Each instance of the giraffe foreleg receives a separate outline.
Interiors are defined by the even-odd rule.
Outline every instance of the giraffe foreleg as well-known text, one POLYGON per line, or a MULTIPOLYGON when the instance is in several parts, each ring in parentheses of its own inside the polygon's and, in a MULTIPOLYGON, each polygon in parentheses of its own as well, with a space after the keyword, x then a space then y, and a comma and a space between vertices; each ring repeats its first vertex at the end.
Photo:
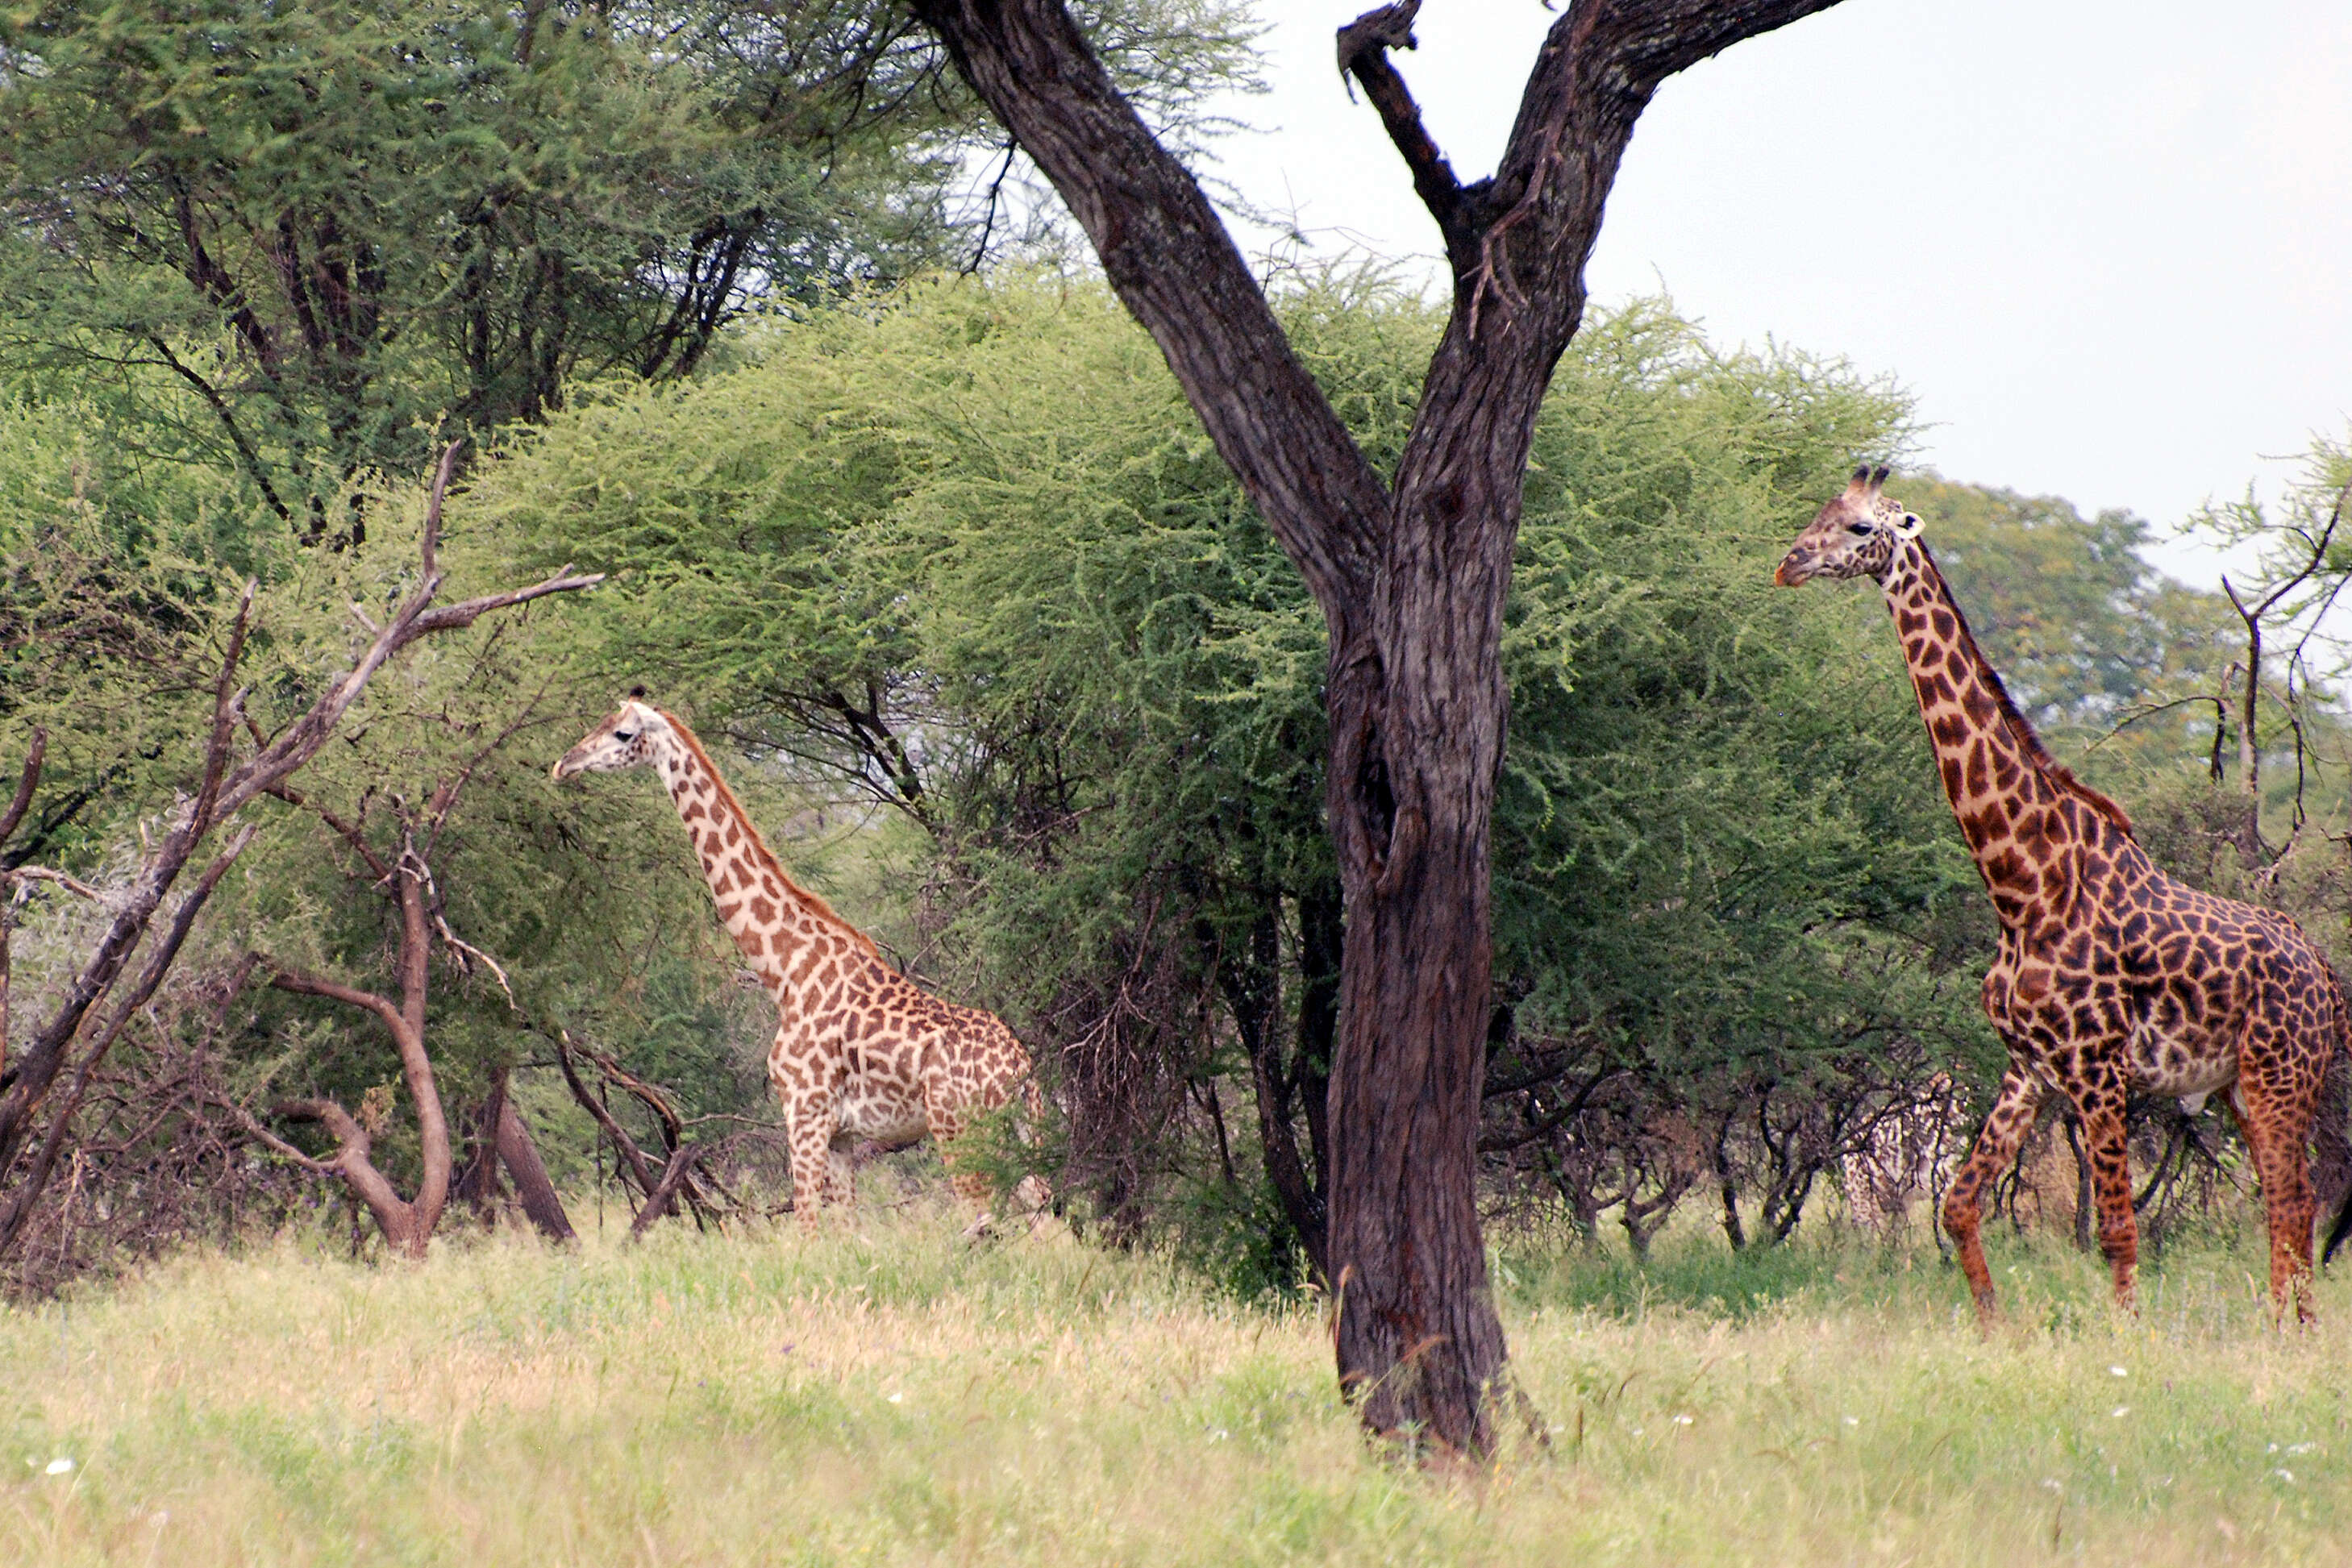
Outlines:
POLYGON ((832 1145, 836 1122, 831 1095, 809 1090, 789 1097, 784 1104, 793 1187, 793 1209, 804 1230, 814 1228, 827 1197, 832 1163, 832 1145))
POLYGON ((2137 1227, 2128 1167, 2125 1092, 2120 1083, 2103 1083, 2086 1088, 2074 1098, 2088 1157, 2102 1251, 2110 1265, 2116 1305, 2123 1311, 2136 1313, 2137 1227))
POLYGON ((1991 1107, 1969 1153, 1947 1194, 1942 1215, 1944 1228, 1953 1242, 1982 1322, 1989 1326, 1998 1318, 1997 1302, 1980 1239, 1981 1197, 1984 1188, 2014 1161, 2046 1090, 2042 1081, 2013 1060, 2003 1074, 1991 1107))

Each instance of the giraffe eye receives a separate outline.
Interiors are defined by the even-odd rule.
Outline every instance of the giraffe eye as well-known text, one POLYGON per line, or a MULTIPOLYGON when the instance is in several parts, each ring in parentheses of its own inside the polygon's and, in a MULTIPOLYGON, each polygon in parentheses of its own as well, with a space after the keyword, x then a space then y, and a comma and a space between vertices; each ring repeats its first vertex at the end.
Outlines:
POLYGON ((635 737, 635 732, 627 731, 614 731, 614 737, 615 740, 624 744, 633 741, 635 737))
POLYGON ((1867 536, 1874 531, 1874 524, 1865 519, 1853 521, 1849 526, 1849 532, 1858 536, 1867 536))

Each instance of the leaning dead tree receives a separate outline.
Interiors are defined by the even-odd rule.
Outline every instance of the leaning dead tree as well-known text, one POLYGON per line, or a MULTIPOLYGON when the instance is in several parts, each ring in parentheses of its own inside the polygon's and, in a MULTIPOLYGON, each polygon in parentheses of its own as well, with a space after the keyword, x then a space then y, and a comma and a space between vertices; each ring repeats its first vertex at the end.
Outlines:
MULTIPOLYGON (((231 622, 213 695, 212 711, 197 789, 172 815, 168 828, 143 857, 98 941, 48 1019, 8 1067, 0 1115, 0 1255, 15 1246, 67 1142, 82 1093, 116 1040, 162 984, 205 903, 250 837, 249 829, 233 834, 178 901, 127 988, 122 980, 186 869, 223 826, 259 796, 278 789, 327 743, 374 674, 403 650, 425 637, 469 626, 485 614, 602 581, 601 574, 572 576, 567 567, 538 584, 435 607, 442 580, 436 556, 441 509, 458 449, 453 443, 444 454, 428 501, 416 587, 373 637, 355 665, 274 736, 261 730, 245 711, 247 691, 236 685, 253 610, 254 588, 248 584, 231 622), (68 1086, 36 1141, 38 1119, 62 1077, 68 1086)), ((41 743, 37 737, 16 795, 28 806, 37 787, 41 743)), ((13 807, 5 824, 12 831, 25 812, 13 807)))
POLYGON ((1389 52, 1411 46, 1418 0, 1371 11, 1339 32, 1339 66, 1376 108, 1444 243, 1454 298, 1397 473, 1376 474, 1287 342, 1257 282, 1192 175, 1162 147, 1116 89, 1061 0, 908 0, 1088 234, 1112 287, 1155 340, 1214 444, 1318 599, 1328 628, 1327 809, 1347 904, 1339 1028, 1328 1092, 1332 1165, 1327 1244, 1334 1285, 1338 1373, 1370 1426, 1472 1451, 1488 1447, 1506 1375, 1504 1339, 1490 1295, 1474 1190, 1491 965, 1489 830, 1507 704, 1498 644, 1533 424, 1557 361, 1581 322, 1584 266, 1634 121, 1665 78, 1735 43, 1825 7, 1832 0, 1576 0, 1551 29, 1528 77, 1509 142, 1492 177, 1463 183, 1430 137, 1389 52))

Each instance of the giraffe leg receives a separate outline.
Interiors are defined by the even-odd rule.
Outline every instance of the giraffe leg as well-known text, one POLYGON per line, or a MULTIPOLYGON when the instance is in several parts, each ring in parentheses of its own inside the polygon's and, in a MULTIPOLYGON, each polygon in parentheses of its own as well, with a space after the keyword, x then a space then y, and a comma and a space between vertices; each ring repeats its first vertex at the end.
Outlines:
POLYGON ((2102 1250, 2111 1267, 2116 1304, 2122 1310, 2136 1313, 2137 1222, 2132 1201, 2126 1134, 2125 1095, 2120 1085, 2102 1085, 2085 1091, 2075 1100, 2089 1162, 2102 1250))
POLYGON ((836 1124, 830 1096, 811 1092, 792 1097, 784 1105, 793 1184, 793 1207, 804 1231, 817 1225, 819 1211, 826 1200, 831 1162, 831 1143, 836 1124))
POLYGON ((1981 1322, 1989 1327, 1998 1317, 1997 1303, 1980 1239, 1981 1193, 2015 1158, 2046 1090, 2041 1081, 2013 1061, 2004 1073, 1991 1108, 1968 1157, 1955 1177, 1943 1204, 1943 1226, 1955 1245, 1981 1322))
POLYGON ((2308 1103, 2317 1093, 2316 1082, 2300 1108, 2291 1097, 2263 1087, 2258 1081, 2242 1078, 2231 1105, 2261 1178, 2271 1246, 2271 1286, 2275 1318, 2282 1322, 2291 1295, 2298 1324, 2311 1322, 2312 1242, 2315 1205, 2305 1149, 2311 1118, 2308 1103))
POLYGON ((964 1234, 974 1238, 985 1232, 993 1219, 988 1208, 989 1183, 984 1176, 958 1169, 956 1144, 965 1124, 964 1108, 943 1084, 934 1083, 926 1088, 926 1112, 931 1134, 950 1172, 950 1186, 960 1199, 974 1211, 975 1217, 964 1234))

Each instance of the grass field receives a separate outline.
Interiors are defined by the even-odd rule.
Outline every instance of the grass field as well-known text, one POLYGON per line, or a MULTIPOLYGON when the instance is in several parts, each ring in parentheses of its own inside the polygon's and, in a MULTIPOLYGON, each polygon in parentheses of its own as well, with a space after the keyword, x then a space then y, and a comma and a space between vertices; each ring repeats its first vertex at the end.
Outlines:
POLYGON ((641 1249, 594 1241, 566 1254, 513 1236, 450 1244, 422 1267, 356 1265, 291 1243, 239 1258, 192 1258, 103 1293, 0 1314, 0 1563, 526 1563, 1542 1562, 1967 1563, 2330 1562, 2351 1558, 2352 1285, 2323 1284, 2319 1330, 2279 1335, 2266 1327, 2252 1245, 2176 1251, 2147 1279, 2145 1317, 2118 1322, 2103 1308, 2101 1270, 2062 1247, 2011 1243, 1995 1257, 2014 1326, 1987 1341, 1963 1320, 1959 1281, 1928 1251, 1822 1243, 1738 1260, 1702 1233, 1671 1239, 1650 1269, 1517 1243, 1496 1265, 1517 1370, 1552 1432, 1475 1474, 1418 1472, 1368 1447, 1336 1398, 1319 1313, 1222 1300, 1160 1260, 1102 1253, 1058 1233, 970 1248, 947 1213, 873 1213, 813 1241, 786 1230, 719 1239, 674 1228, 641 1249))

